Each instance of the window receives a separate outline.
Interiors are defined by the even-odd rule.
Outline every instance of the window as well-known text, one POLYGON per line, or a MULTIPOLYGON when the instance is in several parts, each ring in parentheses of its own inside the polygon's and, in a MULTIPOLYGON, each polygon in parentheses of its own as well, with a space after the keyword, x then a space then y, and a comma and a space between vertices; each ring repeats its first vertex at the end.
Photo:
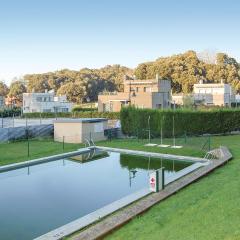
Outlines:
POLYGON ((144 87, 144 92, 151 92, 151 88, 149 87, 144 87))
POLYGON ((103 112, 109 112, 110 108, 110 107, 109 103, 104 103, 103 106, 103 112))
POLYGON ((139 92, 139 87, 136 87, 136 92, 139 92))
POLYGON ((37 97, 36 100, 38 102, 42 102, 42 97, 37 97))
POLYGON ((113 110, 113 104, 114 103, 110 102, 110 107, 109 111, 112 112, 113 110))
POLYGON ((68 112, 68 108, 62 108, 62 112, 68 112))
POLYGON ((51 109, 43 109, 43 112, 52 112, 51 109))

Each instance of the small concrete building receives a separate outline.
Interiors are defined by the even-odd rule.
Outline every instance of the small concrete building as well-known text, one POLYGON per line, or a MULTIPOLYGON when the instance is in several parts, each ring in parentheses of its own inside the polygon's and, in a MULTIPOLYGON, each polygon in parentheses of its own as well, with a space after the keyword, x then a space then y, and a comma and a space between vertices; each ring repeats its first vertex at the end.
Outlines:
POLYGON ((124 86, 124 92, 111 92, 103 93, 98 96, 98 112, 119 112, 123 106, 132 105, 139 108, 145 108, 158 109, 169 108, 171 104, 171 81, 165 80, 160 79, 158 75, 156 75, 156 79, 141 80, 133 79, 125 79, 123 84, 124 86))
POLYGON ((54 123, 54 140, 59 142, 74 143, 83 143, 91 139, 95 142, 96 141, 105 140, 104 132, 107 128, 107 121, 109 120, 102 118, 79 118, 77 119, 63 119, 55 120, 54 123))
POLYGON ((61 96, 55 96, 54 91, 51 91, 47 92, 47 91, 44 93, 23 93, 23 113, 40 112, 71 112, 73 105, 73 103, 67 101, 67 99, 65 95, 61 96))

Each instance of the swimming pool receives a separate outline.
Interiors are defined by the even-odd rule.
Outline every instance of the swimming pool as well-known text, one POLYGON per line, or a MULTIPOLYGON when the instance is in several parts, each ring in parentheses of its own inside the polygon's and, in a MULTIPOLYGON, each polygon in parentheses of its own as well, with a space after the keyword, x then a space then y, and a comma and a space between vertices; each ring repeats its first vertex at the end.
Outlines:
POLYGON ((0 239, 9 240, 17 239, 22 240, 32 239, 81 217, 117 200, 148 186, 148 175, 149 171, 165 166, 165 178, 169 177, 178 171, 191 165, 191 162, 185 162, 135 155, 124 154, 115 152, 100 152, 93 157, 86 154, 71 158, 57 160, 20 168, 0 173, 0 187, 1 191, 0 198, 0 239))

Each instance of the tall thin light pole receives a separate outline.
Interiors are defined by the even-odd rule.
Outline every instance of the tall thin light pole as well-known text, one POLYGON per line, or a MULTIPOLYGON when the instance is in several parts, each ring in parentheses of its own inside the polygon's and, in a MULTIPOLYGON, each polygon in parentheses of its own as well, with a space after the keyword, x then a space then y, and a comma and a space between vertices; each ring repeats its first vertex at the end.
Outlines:
POLYGON ((175 119, 173 114, 173 146, 175 146, 175 119))
POLYGON ((161 146, 163 143, 163 126, 162 128, 163 122, 163 116, 161 119, 161 146))
POLYGON ((151 138, 150 125, 150 114, 148 120, 149 136, 149 144, 151 142, 151 138))

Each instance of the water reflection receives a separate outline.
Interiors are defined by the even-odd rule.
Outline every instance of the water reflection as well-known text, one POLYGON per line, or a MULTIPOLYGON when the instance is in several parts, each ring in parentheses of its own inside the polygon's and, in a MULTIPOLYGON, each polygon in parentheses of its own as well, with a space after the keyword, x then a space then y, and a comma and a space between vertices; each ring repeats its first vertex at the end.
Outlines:
POLYGON ((193 163, 188 162, 173 160, 166 159, 160 158, 162 159, 152 157, 148 157, 148 161, 146 161, 146 157, 145 156, 133 155, 121 154, 120 157, 120 163, 122 167, 122 168, 126 168, 129 170, 141 169, 144 170, 156 170, 162 167, 164 167, 167 171, 171 172, 175 172, 180 170, 186 167, 191 165, 193 163))

